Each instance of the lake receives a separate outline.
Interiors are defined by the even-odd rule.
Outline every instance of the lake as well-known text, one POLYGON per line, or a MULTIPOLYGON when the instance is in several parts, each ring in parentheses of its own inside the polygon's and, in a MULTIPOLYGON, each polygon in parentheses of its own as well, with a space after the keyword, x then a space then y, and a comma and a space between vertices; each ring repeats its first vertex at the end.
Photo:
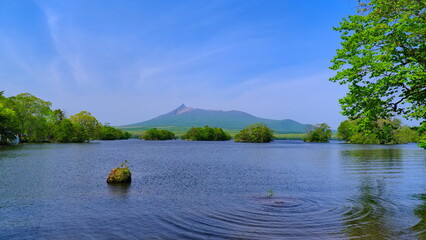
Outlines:
POLYGON ((384 146, 378 145, 357 145, 337 143, 322 144, 306 143, 299 141, 278 141, 266 144, 223 142, 147 141, 133 139, 120 141, 102 141, 83 144, 30 144, 0 148, 0 239, 348 239, 352 238, 369 239, 426 239, 426 151, 413 144, 384 146), (132 172, 132 183, 128 185, 106 185, 106 178, 111 169, 117 166, 126 159, 132 172))

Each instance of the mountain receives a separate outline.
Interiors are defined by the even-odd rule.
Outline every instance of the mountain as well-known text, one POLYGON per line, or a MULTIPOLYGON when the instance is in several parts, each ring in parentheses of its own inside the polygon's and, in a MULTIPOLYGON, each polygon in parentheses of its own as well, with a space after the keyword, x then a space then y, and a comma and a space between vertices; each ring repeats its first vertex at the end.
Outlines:
POLYGON ((159 128, 177 128, 186 129, 192 127, 202 127, 206 125, 213 127, 219 127, 231 130, 238 130, 247 127, 248 125, 261 122, 266 124, 277 133, 302 133, 307 132, 307 129, 312 125, 306 124, 302 124, 293 120, 288 119, 282 120, 274 120, 257 117, 241 111, 206 110, 202 109, 188 107, 183 104, 171 112, 159 116, 150 120, 119 127, 125 129, 130 129, 139 128, 144 129, 156 127, 159 128))

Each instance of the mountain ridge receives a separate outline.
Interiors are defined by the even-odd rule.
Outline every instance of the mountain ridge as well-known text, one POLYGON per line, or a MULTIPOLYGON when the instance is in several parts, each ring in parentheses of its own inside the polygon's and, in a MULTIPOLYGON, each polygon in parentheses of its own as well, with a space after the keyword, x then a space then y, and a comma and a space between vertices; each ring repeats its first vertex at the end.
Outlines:
POLYGON ((149 120, 132 124, 120 126, 120 128, 132 128, 136 127, 143 128, 151 128, 155 127, 159 128, 172 127, 181 127, 185 128, 196 127, 202 127, 206 125, 213 127, 220 127, 220 128, 237 130, 242 129, 249 125, 260 122, 264 123, 277 133, 304 133, 313 125, 307 124, 303 124, 290 119, 276 120, 257 117, 245 112, 234 110, 227 111, 219 110, 208 110, 190 107, 187 107, 184 103, 178 107, 178 108, 149 120))

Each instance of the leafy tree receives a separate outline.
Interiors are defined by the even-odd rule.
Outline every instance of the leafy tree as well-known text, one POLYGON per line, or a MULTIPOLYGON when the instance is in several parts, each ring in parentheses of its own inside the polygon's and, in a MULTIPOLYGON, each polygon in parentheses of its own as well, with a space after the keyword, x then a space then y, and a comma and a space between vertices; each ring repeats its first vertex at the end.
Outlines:
POLYGON ((26 141, 35 142, 47 141, 49 132, 48 131, 48 127, 52 114, 50 107, 51 103, 36 97, 29 93, 23 93, 13 97, 10 97, 5 106, 11 109, 16 113, 17 121, 17 131, 20 136, 22 140, 26 141))
POLYGON ((8 144, 10 140, 12 140, 16 138, 15 133, 16 135, 17 129, 17 119, 16 114, 13 110, 6 108, 0 106, 0 145, 8 144))
POLYGON ((338 129, 338 137, 343 140, 349 143, 364 144, 397 144, 411 142, 416 142, 419 140, 419 136, 417 132, 413 130, 406 126, 402 126, 400 121, 397 119, 388 120, 390 119, 380 119, 373 121, 367 118, 361 118, 354 120, 347 120, 341 123, 338 129))
POLYGON ((53 141, 58 142, 66 143, 69 142, 85 142, 84 138, 79 138, 75 125, 71 122, 71 120, 65 118, 60 121, 59 121, 54 124, 52 132, 53 132, 53 141))
POLYGON ((308 132, 306 137, 304 139, 305 142, 329 142, 330 137, 331 139, 332 132, 330 128, 326 123, 321 123, 323 124, 318 124, 314 129, 308 132))
POLYGON ((222 128, 212 128, 208 126, 203 126, 205 127, 194 127, 187 131, 187 133, 182 136, 182 139, 196 141, 226 141, 231 139, 230 135, 224 132, 222 128))
POLYGON ((346 97, 340 99, 344 114, 353 119, 365 117, 375 120, 382 118, 386 119, 396 114, 403 114, 406 118, 421 119, 426 119, 426 0, 369 0, 360 2, 359 14, 351 16, 344 20, 334 29, 340 32, 342 41, 342 48, 338 50, 333 60, 331 69, 337 71, 336 75, 330 79, 331 81, 349 85, 349 91, 346 97))
POLYGON ((92 116, 90 112, 84 111, 82 111, 72 116, 71 115, 70 119, 73 124, 77 125, 77 129, 81 137, 85 139, 87 141, 97 138, 101 127, 100 123, 98 122, 96 118, 92 116))
POLYGON ((101 126, 99 139, 102 140, 108 140, 125 139, 129 139, 131 136, 131 134, 127 132, 121 130, 110 126, 108 124, 104 124, 106 125, 101 126))
POLYGON ((402 143, 414 143, 419 142, 420 138, 420 136, 417 131, 414 130, 407 126, 401 126, 401 127, 397 129, 393 132, 395 140, 395 142, 402 143))
POLYGON ((16 139, 15 135, 17 132, 17 120, 16 113, 12 110, 8 108, 5 107, 6 102, 7 104, 8 98, 4 97, 3 95, 4 91, 0 91, 0 145, 8 144, 10 140, 16 139))
POLYGON ((57 109, 53 111, 54 120, 57 121, 61 121, 66 118, 66 115, 64 111, 60 109, 57 109))
POLYGON ((273 136, 273 130, 267 127, 267 125, 263 123, 257 123, 249 126, 239 132, 235 137, 235 141, 238 142, 251 142, 262 143, 269 142, 273 141, 274 137, 273 136))
POLYGON ((426 140, 420 140, 419 143, 419 147, 421 147, 425 149, 426 149, 426 140))
POLYGON ((426 121, 423 121, 421 125, 417 130, 419 134, 420 135, 421 135, 420 139, 421 139, 419 142, 419 147, 425 148, 426 150, 426 121))
POLYGON ((163 129, 152 128, 144 132, 144 133, 141 137, 141 139, 150 140, 171 140, 176 139, 176 137, 174 133, 170 131, 163 129))

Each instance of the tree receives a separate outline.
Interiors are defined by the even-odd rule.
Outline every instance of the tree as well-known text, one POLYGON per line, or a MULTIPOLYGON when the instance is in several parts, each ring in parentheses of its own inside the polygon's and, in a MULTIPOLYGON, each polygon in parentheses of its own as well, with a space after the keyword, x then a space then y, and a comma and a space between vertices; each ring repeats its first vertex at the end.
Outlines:
POLYGON ((182 139, 194 141, 226 141, 231 139, 231 136, 225 132, 224 132, 222 128, 212 128, 208 126, 203 126, 205 127, 194 127, 188 130, 187 133, 182 136, 182 139))
POLYGON ((16 138, 17 126, 17 119, 16 114, 13 110, 6 108, 0 106, 0 145, 8 144, 10 140, 12 140, 16 138))
POLYGON ((273 130, 267 127, 267 125, 263 123, 257 123, 249 126, 242 130, 236 135, 234 140, 237 142, 251 142, 262 143, 269 142, 273 141, 274 136, 273 135, 273 130))
POLYGON ((17 132, 22 139, 20 140, 26 140, 32 142, 39 142, 48 140, 48 124, 52 116, 52 112, 50 108, 51 104, 50 102, 40 99, 29 93, 23 93, 13 97, 10 97, 5 106, 11 109, 16 113, 17 121, 17 132))
POLYGON ((418 130, 419 135, 421 135, 419 143, 419 147, 423 147, 422 148, 426 149, 426 121, 423 121, 421 125, 418 129, 417 132, 418 130))
POLYGON ((163 129, 152 128, 144 132, 144 133, 141 137, 141 139, 150 140, 171 140, 176 139, 176 137, 174 133, 170 131, 163 129))
POLYGON ((345 98, 340 99, 344 115, 348 116, 352 119, 366 117, 375 120, 382 118, 386 119, 397 114, 402 114, 405 118, 420 119, 426 119, 426 0, 370 0, 360 2, 359 14, 351 16, 341 22, 339 27, 333 28, 341 33, 342 45, 333 60, 331 69, 337 71, 336 75, 330 79, 331 81, 349 85, 349 91, 345 98))
POLYGON ((354 120, 347 120, 341 123, 338 129, 338 137, 348 143, 363 144, 398 144, 412 142, 417 142, 419 139, 419 134, 415 131, 406 126, 401 125, 401 121, 397 119, 380 119, 373 121, 367 118, 361 118, 354 120))
POLYGON ((90 112, 85 111, 81 111, 81 112, 71 116, 70 119, 73 124, 75 124, 80 136, 81 137, 87 141, 97 138, 101 127, 100 123, 97 120, 94 116, 92 116, 90 112))
POLYGON ((66 115, 64 111, 60 109, 57 109, 53 111, 54 119, 56 121, 61 121, 66 118, 66 115))
POLYGON ((77 135, 77 131, 75 126, 70 120, 65 118, 60 121, 56 122, 53 127, 52 133, 53 137, 52 136, 54 142, 60 142, 64 143, 71 142, 84 142, 84 138, 82 138, 77 135))
POLYGON ((16 113, 12 110, 8 108, 5 107, 5 103, 6 104, 8 100, 9 99, 3 96, 3 91, 0 91, 0 145, 8 144, 10 141, 16 138, 15 136, 17 132, 18 127, 17 124, 17 120, 16 113))
POLYGON ((323 124, 318 124, 314 129, 308 132, 306 137, 304 139, 305 142, 329 142, 330 137, 331 139, 332 132, 330 128, 326 123, 321 123, 323 124))
POLYGON ((106 125, 102 125, 99 132, 99 139, 102 140, 110 140, 125 139, 129 139, 131 136, 131 134, 125 131, 109 126, 109 124, 104 124, 106 125))

